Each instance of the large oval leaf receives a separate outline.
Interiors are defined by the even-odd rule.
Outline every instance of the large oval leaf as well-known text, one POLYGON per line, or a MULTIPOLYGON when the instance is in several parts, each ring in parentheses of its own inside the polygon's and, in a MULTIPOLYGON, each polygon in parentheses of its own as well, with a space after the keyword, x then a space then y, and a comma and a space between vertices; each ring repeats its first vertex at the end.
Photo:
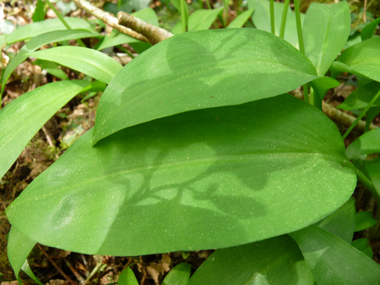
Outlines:
POLYGON ((109 83, 113 78, 122 68, 120 64, 112 58, 101 52, 87 48, 72 46, 62 46, 29 53, 27 55, 35 58, 52 61, 84 73, 96 79, 105 83, 109 83))
POLYGON ((264 239, 299 229, 316 222, 331 213, 349 199, 356 184, 356 177, 346 157, 342 139, 335 125, 319 110, 289 95, 234 106, 193 111, 165 118, 125 129, 91 147, 91 130, 74 143, 58 161, 29 185, 7 209, 7 215, 12 225, 32 239, 44 244, 77 252, 131 256, 181 250, 193 250, 228 247, 264 239))
POLYGON ((68 40, 73 39, 93 37, 100 37, 100 35, 96 33, 80 30, 57 30, 59 31, 48 32, 37 36, 33 38, 27 43, 26 43, 13 59, 10 62, 7 66, 2 77, 2 87, 3 89, 9 77, 15 68, 20 64, 28 57, 26 53, 32 52, 46 44, 54 42, 68 40))
POLYGON ((303 26, 304 31, 305 53, 314 65, 316 68, 318 75, 324 76, 335 59, 345 46, 350 32, 350 26, 351 22, 349 6, 346 1, 343 1, 338 3, 329 5, 317 3, 312 3, 308 9, 305 18, 303 26))
POLYGON ((230 285, 252 285, 271 284, 314 285, 315 283, 313 276, 308 268, 300 250, 297 245, 288 235, 278 237, 241 246, 217 250, 210 256, 192 276, 188 285, 202 285, 207 284, 230 285))
MULTIPOLYGON (((7 44, 9 45, 19 41, 30 39, 44 33, 60 30, 65 30, 67 29, 58 18, 56 19, 51 19, 43 21, 37 22, 23 26, 23 27, 19 28, 7 36, 7 44)), ((65 20, 69 25, 71 29, 80 29, 95 33, 96 32, 94 28, 91 24, 84 20, 80 18, 69 17, 65 18, 65 20)))
MULTIPOLYGON (((364 76, 373 80, 380 82, 380 42, 380 37, 374 37, 354 45, 344 51, 339 57, 337 61, 342 63, 346 65, 346 71, 360 75, 364 76)), ((340 67, 344 70, 344 65, 340 67)))
POLYGON ((281 94, 294 89, 307 82, 316 78, 316 72, 310 61, 296 49, 286 42, 266 32, 253 29, 228 29, 224 30, 212 30, 181 34, 170 38, 154 46, 127 65, 115 78, 103 94, 97 113, 93 143, 119 130, 144 122, 182 112, 213 107, 239 104, 281 94))
POLYGON ((88 86, 91 82, 80 80, 74 80, 70 81, 64 81, 47 84, 29 92, 16 99, 0 111, 0 166, 0 179, 12 165, 31 139, 46 122, 50 118, 64 105, 84 88, 88 86))

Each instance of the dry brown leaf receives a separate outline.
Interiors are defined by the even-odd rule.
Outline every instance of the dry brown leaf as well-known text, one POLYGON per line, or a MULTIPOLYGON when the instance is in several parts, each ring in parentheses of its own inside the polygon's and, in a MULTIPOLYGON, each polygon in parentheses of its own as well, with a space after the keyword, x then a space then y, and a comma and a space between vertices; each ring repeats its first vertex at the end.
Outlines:
POLYGON ((155 284, 159 284, 159 278, 160 274, 162 275, 170 270, 171 260, 171 259, 168 254, 163 254, 162 257, 162 259, 156 263, 156 262, 151 263, 150 265, 146 267, 146 269, 148 273, 152 278, 154 280, 155 284))

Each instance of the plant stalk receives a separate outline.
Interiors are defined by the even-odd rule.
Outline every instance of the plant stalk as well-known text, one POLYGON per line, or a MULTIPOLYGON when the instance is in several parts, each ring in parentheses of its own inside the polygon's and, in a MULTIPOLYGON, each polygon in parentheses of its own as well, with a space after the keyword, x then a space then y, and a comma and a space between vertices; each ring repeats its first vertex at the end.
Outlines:
POLYGON ((274 0, 270 0, 270 10, 271 26, 271 32, 274 36, 275 34, 275 24, 274 7, 274 0))
POLYGON ((286 24, 286 20, 289 6, 290 0, 285 0, 284 5, 282 17, 281 24, 280 33, 279 37, 283 39, 284 37, 285 28, 286 24))
POLYGON ((343 136, 343 139, 345 139, 355 126, 367 112, 378 98, 380 97, 380 90, 379 90, 366 107, 362 112, 357 118, 355 121, 349 128, 345 133, 343 136))
POLYGON ((182 31, 182 33, 185 33, 186 31, 186 27, 187 25, 185 15, 185 10, 184 1, 186 0, 180 0, 181 17, 182 31))
POLYGON ((299 49, 304 55, 305 53, 303 38, 303 35, 301 21, 300 11, 300 7, 299 0, 294 0, 294 5, 296 20, 297 32, 299 45, 299 49))

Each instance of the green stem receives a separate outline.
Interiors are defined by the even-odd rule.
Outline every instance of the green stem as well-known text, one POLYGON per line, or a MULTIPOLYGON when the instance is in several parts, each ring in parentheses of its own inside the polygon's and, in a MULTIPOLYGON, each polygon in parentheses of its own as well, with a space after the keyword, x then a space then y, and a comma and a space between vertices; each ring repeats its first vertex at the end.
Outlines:
MULTIPOLYGON (((65 20, 60 13, 49 0, 45 0, 45 1, 48 5, 53 11, 62 23, 66 28, 67 30, 71 30, 71 28, 67 22, 65 20)), ((87 47, 86 46, 81 39, 76 39, 76 40, 78 44, 79 45, 83 47, 87 47)))
POLYGON ((209 10, 210 9, 211 11, 212 8, 210 4, 209 0, 206 0, 206 4, 209 10))
POLYGON ((310 101, 309 103, 313 106, 315 106, 315 103, 314 90, 311 86, 310 88, 310 101))
POLYGON ((352 130, 360 120, 367 112, 374 103, 380 96, 380 89, 375 96, 372 99, 366 107, 354 122, 345 133, 343 136, 343 139, 345 139, 352 130))
POLYGON ((297 31, 299 44, 299 48, 302 53, 305 54, 302 29, 300 15, 300 7, 299 0, 294 0, 294 4, 296 20, 297 31))
POLYGON ((135 57, 133 54, 123 47, 119 45, 116 46, 116 47, 127 54, 132 58, 134 59, 135 57))
POLYGON ((180 0, 181 17, 182 29, 182 33, 185 33, 186 31, 186 25, 185 10, 184 1, 186 0, 180 0))
POLYGON ((225 4, 224 7, 224 13, 223 11, 224 17, 224 27, 228 26, 227 25, 228 17, 228 4, 225 4))
POLYGON ((270 0, 270 10, 271 26, 271 32, 274 36, 275 34, 275 24, 274 9, 274 0, 270 0))
POLYGON ((284 5, 282 17, 281 24, 280 34, 279 36, 280 38, 284 38, 285 27, 286 25, 286 20, 289 6, 290 0, 285 0, 284 5))
POLYGON ((309 103, 309 83, 308 85, 307 83, 303 85, 304 101, 307 103, 309 103))

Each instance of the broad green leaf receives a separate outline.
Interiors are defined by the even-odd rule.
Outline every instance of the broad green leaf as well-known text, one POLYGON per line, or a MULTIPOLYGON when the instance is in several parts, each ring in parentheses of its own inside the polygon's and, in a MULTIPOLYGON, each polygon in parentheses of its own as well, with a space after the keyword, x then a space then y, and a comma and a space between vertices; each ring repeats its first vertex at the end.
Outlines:
POLYGON ((337 236, 348 243, 351 243, 354 234, 355 222, 355 200, 351 197, 347 202, 336 211, 328 217, 317 224, 317 226, 337 236))
POLYGON ((372 259, 373 255, 373 252, 371 247, 369 244, 369 240, 366 238, 360 238, 362 239, 358 239, 354 241, 353 241, 351 245, 366 255, 370 258, 372 259))
POLYGON ((11 166, 32 138, 45 123, 49 119, 64 105, 85 87, 91 83, 87 81, 74 80, 69 81, 50 83, 35 89, 21 96, 13 101, 0 111, 0 142, 0 177, 2 177, 11 166))
POLYGON ((365 229, 369 228, 373 226, 377 223, 376 221, 370 212, 364 211, 363 211, 355 214, 355 232, 361 231, 365 229))
POLYGON ((130 267, 126 267, 122 272, 119 277, 118 284, 119 285, 139 285, 139 284, 134 273, 130 267))
POLYGON ((380 37, 374 37, 372 38, 354 45, 344 51, 339 57, 337 61, 342 63, 346 65, 351 69, 346 72, 351 72, 371 79, 380 82, 380 47, 380 37))
POLYGON ((340 85, 340 82, 330 77, 320 77, 310 82, 310 85, 313 87, 314 95, 313 101, 313 105, 321 110, 322 110, 322 102, 328 90, 332 88, 336 87, 340 85))
MULTIPOLYGON (((248 5, 250 9, 254 9, 253 18, 254 25, 259 29, 264 31, 271 32, 270 11, 269 4, 269 0, 248 0, 248 5)), ((285 29, 284 39, 290 43, 297 48, 299 48, 298 38, 296 24, 295 13, 288 7, 287 19, 285 29)), ((283 12, 284 3, 274 2, 275 22, 275 27, 276 35, 279 35, 280 31, 282 14, 283 12)), ((305 14, 301 14, 301 23, 303 22, 305 14)))
MULTIPOLYGON (((344 110, 348 110, 361 109, 365 108, 368 104, 373 98, 380 89, 380 83, 378 82, 373 81, 370 83, 365 85, 358 88, 349 95, 342 104, 340 104, 337 108, 344 110)), ((380 106, 380 99, 379 99, 374 102, 373 107, 380 106)))
POLYGON ((188 20, 188 31, 191 32, 191 31, 206 30, 210 28, 212 24, 215 20, 220 12, 223 10, 223 6, 219 8, 210 10, 206 9, 201 9, 196 11, 191 14, 188 20))
POLYGON ((102 97, 97 113, 93 143, 117 131, 140 123, 183 112, 199 109, 238 104, 274 96, 290 91, 309 81, 317 78, 314 67, 308 59, 288 43, 269 33, 253 29, 225 29, 193 32, 177 35, 159 43, 146 51, 123 68, 107 88, 102 97))
POLYGON ((34 23, 36 22, 43 21, 45 17, 47 11, 45 9, 45 2, 41 0, 38 0, 36 4, 36 7, 32 17, 32 19, 34 23))
POLYGON ((41 69, 45 70, 52 75, 60 79, 65 80, 69 80, 69 79, 65 72, 61 69, 60 69, 58 64, 50 61, 41 60, 37 59, 31 64, 36 65, 37 65, 41 67, 41 69))
POLYGON ((39 59, 51 61, 55 62, 59 64, 81 72, 98 80, 108 84, 123 67, 115 60, 105 54, 98 51, 87 48, 74 46, 61 46, 29 53, 25 55, 39 59))
MULTIPOLYGON (((66 30, 66 28, 58 18, 56 19, 52 19, 38 22, 26 25, 16 30, 7 36, 7 45, 17 42, 33 38, 41 34, 54 31, 62 30, 66 30)), ((96 33, 95 29, 86 21, 80 18, 68 17, 64 17, 65 21, 70 25, 71 29, 78 29, 85 30, 89 32, 96 33)))
POLYGON ((26 236, 13 227, 12 227, 9 234, 7 248, 8 259, 20 284, 22 284, 18 276, 23 265, 27 259, 28 255, 36 244, 36 242, 30 239, 26 236))
POLYGON ((21 269, 23 271, 32 279, 38 284, 40 285, 44 285, 35 275, 31 269, 29 264, 28 260, 25 260, 25 261, 21 269))
POLYGON ((191 265, 187 263, 181 263, 177 265, 172 269, 171 269, 169 273, 165 278, 162 283, 162 285, 187 285, 190 277, 191 271, 191 265))
POLYGON ((243 26, 252 15, 254 9, 250 9, 245 11, 239 15, 229 24, 227 28, 239 28, 243 27, 243 26))
POLYGON ((291 234, 290 235, 298 244, 307 263, 315 279, 318 284, 378 284, 380 277, 380 266, 367 256, 336 236, 316 226, 313 225, 291 234))
POLYGON ((325 75, 332 63, 345 46, 350 32, 351 22, 349 6, 345 0, 331 5, 316 3, 311 4, 307 11, 303 25, 303 32, 305 48, 305 53, 314 65, 317 71, 317 74, 321 76, 325 75))
POLYGON ((362 41, 372 38, 376 30, 378 25, 380 22, 380 17, 366 25, 363 29, 361 33, 361 37, 362 41))
POLYGON ((371 161, 365 161, 364 164, 366 170, 378 194, 379 193, 380 195, 380 158, 378 157, 377 157, 371 161))
POLYGON ((80 30, 60 30, 58 31, 48 32, 37 36, 33 38, 27 43, 23 46, 16 56, 12 59, 6 68, 3 75, 2 80, 2 87, 3 89, 11 74, 15 68, 25 60, 28 56, 27 54, 36 50, 44 45, 54 42, 82 38, 97 37, 101 36, 99 34, 91 32, 80 30))
POLYGON ((129 256, 175 251, 221 248, 239 245, 276 236, 302 228, 320 220, 333 212, 348 200, 356 185, 356 177, 350 163, 345 156, 342 138, 335 125, 320 111, 308 104, 289 95, 285 95, 240 105, 193 111, 156 120, 120 131, 91 147, 92 131, 88 131, 71 146, 60 159, 33 181, 7 209, 7 215, 11 224, 34 240, 46 245, 84 253, 129 256))
MULTIPOLYGON (((96 48, 97 50, 101 50, 109 47, 123 44, 128 43, 136 43, 140 42, 140 41, 136 39, 119 32, 117 29, 113 29, 110 36, 105 36, 103 40, 96 48)), ((153 9, 149 8, 147 8, 132 14, 134 16, 150 24, 155 26, 159 26, 158 20, 156 14, 153 9)))
POLYGON ((207 284, 230 285, 273 284, 314 285, 314 279, 304 260, 301 252, 297 245, 289 236, 286 235, 245 245, 229 248, 216 250, 201 266, 190 279, 189 285, 202 285, 207 284))
POLYGON ((380 152, 380 127, 375 129, 367 132, 362 135, 347 147, 346 152, 347 156, 349 159, 353 159, 363 155, 366 155, 380 152))

